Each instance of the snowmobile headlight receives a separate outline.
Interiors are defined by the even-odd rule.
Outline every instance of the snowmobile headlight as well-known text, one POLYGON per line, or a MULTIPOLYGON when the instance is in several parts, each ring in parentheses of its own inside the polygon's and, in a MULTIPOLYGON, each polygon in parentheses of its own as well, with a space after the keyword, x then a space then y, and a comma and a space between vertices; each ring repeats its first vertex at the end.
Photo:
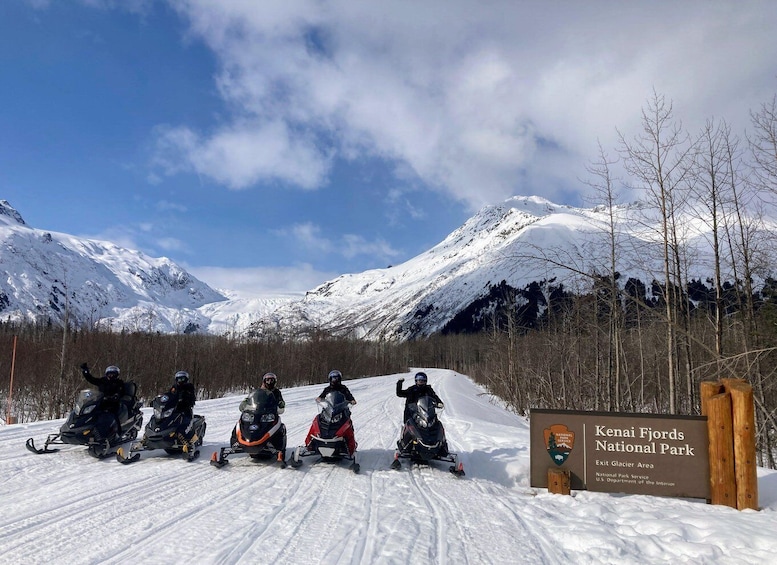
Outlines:
POLYGON ((271 413, 266 413, 268 414, 262 414, 260 421, 264 423, 269 422, 273 422, 275 419, 275 415, 271 413))
POLYGON ((174 411, 174 408, 169 408, 171 409, 165 410, 162 414, 162 418, 166 418, 170 416, 174 411))
POLYGON ((343 419, 343 415, 345 415, 341 412, 342 413, 334 414, 332 417, 330 421, 333 423, 336 423, 343 419))
POLYGON ((254 413, 249 411, 246 411, 242 413, 241 417, 241 421, 248 423, 253 421, 254 419, 254 413))
POLYGON ((95 408, 96 406, 96 404, 91 404, 93 405, 86 406, 86 407, 82 409, 81 414, 84 415, 91 413, 95 408))
POLYGON ((420 418, 416 418, 416 422, 419 427, 423 428, 427 428, 427 423, 424 419, 420 418))

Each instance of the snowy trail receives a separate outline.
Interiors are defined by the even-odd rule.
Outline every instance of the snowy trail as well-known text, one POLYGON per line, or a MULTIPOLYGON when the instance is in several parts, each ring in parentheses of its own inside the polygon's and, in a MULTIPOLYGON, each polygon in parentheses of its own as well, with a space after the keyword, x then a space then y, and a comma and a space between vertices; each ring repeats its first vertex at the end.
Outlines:
MULTIPOLYGON (((465 465, 466 477, 457 479, 442 463, 427 468, 404 464, 398 472, 390 468, 404 402, 394 395, 396 374, 347 382, 359 403, 352 409, 362 470, 355 475, 346 464, 314 463, 315 457, 306 458, 301 469, 281 469, 234 454, 221 470, 209 465, 209 455, 227 442, 238 415, 239 396, 200 402, 195 409, 206 417, 208 427, 200 459, 190 463, 166 455, 163 451, 142 452, 141 461, 122 466, 113 459, 94 460, 80 447, 68 447, 56 454, 34 455, 23 447, 28 436, 41 444, 64 420, 7 426, 0 430, 0 551, 4 563, 126 563, 130 562, 226 564, 259 562, 380 564, 587 563, 752 563, 769 562, 777 552, 777 473, 760 473, 762 512, 739 512, 694 501, 580 492, 568 498, 529 488, 528 423, 505 410, 470 379, 450 371, 430 369, 430 383, 447 404, 441 416, 451 445, 465 465)), ((324 386, 284 389, 289 452, 302 441, 317 410, 313 399, 324 386)))

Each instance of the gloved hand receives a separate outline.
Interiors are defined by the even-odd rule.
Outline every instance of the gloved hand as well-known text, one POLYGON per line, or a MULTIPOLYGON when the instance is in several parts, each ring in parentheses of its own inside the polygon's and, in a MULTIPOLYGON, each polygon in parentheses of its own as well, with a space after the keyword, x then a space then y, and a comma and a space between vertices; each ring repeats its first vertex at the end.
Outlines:
POLYGON ((318 398, 315 398, 315 402, 318 403, 320 403, 322 399, 320 397, 316 397, 318 398))
POLYGON ((285 407, 285 401, 281 400, 278 404, 278 408, 280 409, 284 409, 285 407))
POLYGON ((351 400, 349 404, 354 405, 358 402, 355 400, 351 400))
POLYGON ((82 363, 80 366, 81 370, 84 372, 88 372, 89 370, 87 363, 82 363))

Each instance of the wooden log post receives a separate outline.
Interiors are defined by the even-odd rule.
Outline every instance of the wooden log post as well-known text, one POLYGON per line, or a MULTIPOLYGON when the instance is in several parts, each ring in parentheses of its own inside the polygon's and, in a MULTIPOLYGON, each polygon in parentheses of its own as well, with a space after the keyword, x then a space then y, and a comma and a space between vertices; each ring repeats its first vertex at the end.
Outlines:
POLYGON ((750 509, 758 510, 758 493, 754 402, 752 386, 747 382, 724 382, 732 400, 733 424, 733 437, 736 489, 736 506, 739 510, 750 509))
POLYGON ((566 469, 552 468, 548 468, 548 493, 570 495, 571 476, 570 471, 566 469))
POLYGON ((701 416, 708 416, 707 404, 709 398, 717 394, 724 392, 724 386, 719 382, 707 381, 700 382, 701 416))
POLYGON ((733 440, 733 420, 731 395, 727 393, 721 393, 707 398, 706 405, 708 419, 707 423, 709 440, 710 488, 711 503, 736 508, 737 502, 733 440))

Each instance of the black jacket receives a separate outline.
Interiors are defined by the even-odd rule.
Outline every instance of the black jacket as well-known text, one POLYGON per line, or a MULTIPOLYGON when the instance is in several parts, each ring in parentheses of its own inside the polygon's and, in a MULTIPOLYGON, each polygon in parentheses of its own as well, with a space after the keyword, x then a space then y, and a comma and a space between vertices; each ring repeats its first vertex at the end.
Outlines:
POLYGON ((264 387, 260 387, 260 389, 269 390, 274 396, 278 404, 279 409, 281 408, 285 408, 285 403, 280 389, 276 387, 277 388, 269 389, 264 387))
POLYGON ((349 402, 354 402, 355 400, 352 394, 346 386, 341 383, 336 384, 331 384, 327 386, 319 396, 318 399, 323 399, 328 393, 336 391, 341 392, 349 402))
POLYGON ((124 394, 125 386, 125 382, 118 377, 110 379, 106 377, 101 377, 99 378, 92 376, 88 369, 82 369, 84 378, 93 385, 97 386, 99 391, 103 393, 108 399, 118 399, 124 394))
POLYGON ((397 396, 406 398, 406 405, 415 404, 418 400, 420 398, 424 396, 429 396, 433 398, 436 403, 442 403, 442 401, 434 391, 430 385, 421 385, 415 384, 404 390, 402 388, 403 381, 397 381, 396 386, 396 394, 397 396))
POLYGON ((196 394, 194 385, 188 381, 180 384, 176 383, 169 389, 169 394, 178 396, 178 402, 176 406, 177 411, 191 414, 196 401, 196 394))

